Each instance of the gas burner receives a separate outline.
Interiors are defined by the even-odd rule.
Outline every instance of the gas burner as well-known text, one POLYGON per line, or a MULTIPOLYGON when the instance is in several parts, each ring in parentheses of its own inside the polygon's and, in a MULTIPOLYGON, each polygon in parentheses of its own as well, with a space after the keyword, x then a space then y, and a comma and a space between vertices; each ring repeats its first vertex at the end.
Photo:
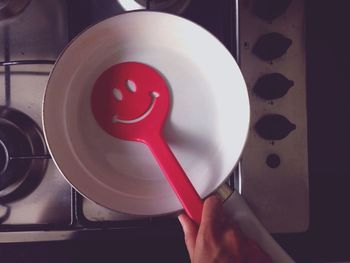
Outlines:
POLYGON ((0 119, 0 167, 1 171, 0 178, 0 190, 2 190, 15 182, 19 180, 19 178, 26 174, 27 170, 29 169, 31 160, 12 159, 13 157, 20 156, 26 156, 31 155, 31 148, 29 140, 18 128, 10 122, 6 120, 0 119))
POLYGON ((14 17, 22 12, 27 6, 30 2, 30 0, 0 0, 0 21, 3 20, 14 17))
POLYGON ((34 190, 41 180, 45 172, 50 156, 48 155, 44 139, 41 130, 31 118, 19 111, 8 107, 0 106, 0 202, 3 203, 20 198, 34 190))
POLYGON ((122 6, 124 10, 128 11, 133 10, 144 9, 148 9, 158 11, 163 11, 176 14, 180 14, 184 12, 190 2, 190 0, 118 0, 118 3, 122 6))

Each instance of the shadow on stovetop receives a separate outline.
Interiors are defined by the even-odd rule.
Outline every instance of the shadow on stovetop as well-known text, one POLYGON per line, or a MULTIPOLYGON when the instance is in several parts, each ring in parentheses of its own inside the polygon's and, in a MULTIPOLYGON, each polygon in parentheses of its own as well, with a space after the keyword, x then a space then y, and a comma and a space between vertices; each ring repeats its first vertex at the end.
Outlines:
POLYGON ((276 235, 275 237, 298 262, 323 262, 350 259, 350 212, 349 208, 350 200, 350 124, 349 120, 350 108, 349 98, 350 98, 349 80, 350 58, 348 30, 348 15, 349 5, 346 0, 331 4, 327 1, 306 0, 306 35, 307 57, 307 81, 309 142, 310 192, 310 227, 308 231, 302 234, 276 235))

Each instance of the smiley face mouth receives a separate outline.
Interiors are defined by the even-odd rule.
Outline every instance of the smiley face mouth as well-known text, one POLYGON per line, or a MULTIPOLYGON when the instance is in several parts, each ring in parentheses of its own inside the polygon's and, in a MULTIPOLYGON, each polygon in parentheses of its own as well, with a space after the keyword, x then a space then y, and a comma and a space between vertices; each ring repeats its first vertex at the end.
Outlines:
POLYGON ((142 115, 136 118, 132 119, 119 119, 117 115, 113 115, 112 119, 112 123, 114 124, 117 123, 128 124, 132 124, 140 121, 146 118, 152 111, 155 105, 156 101, 156 100, 159 96, 159 93, 154 91, 150 93, 150 95, 152 100, 149 107, 148 108, 142 115))

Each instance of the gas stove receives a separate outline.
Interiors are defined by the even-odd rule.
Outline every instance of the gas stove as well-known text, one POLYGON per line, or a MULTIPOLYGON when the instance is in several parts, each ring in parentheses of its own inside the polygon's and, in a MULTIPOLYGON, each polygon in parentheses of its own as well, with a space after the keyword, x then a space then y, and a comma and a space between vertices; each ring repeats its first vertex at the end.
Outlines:
POLYGON ((68 42, 87 27, 103 19, 130 11, 147 9, 172 13, 185 17, 203 26, 216 36, 234 56, 240 64, 248 85, 252 107, 251 129, 247 144, 241 160, 230 179, 231 186, 239 190, 262 222, 272 232, 297 232, 306 230, 308 226, 308 172, 305 79, 303 72, 305 65, 302 24, 303 25, 303 1, 284 1, 278 9, 268 9, 261 13, 258 1, 238 1, 222 0, 213 5, 212 1, 190 0, 113 0, 66 1, 60 0, 33 0, 29 1, 18 1, 19 8, 15 9, 6 1, 0 1, 0 172, 0 242, 16 242, 73 239, 83 235, 95 236, 98 231, 132 228, 144 228, 159 224, 173 225, 177 220, 171 216, 155 218, 130 216, 109 210, 83 197, 68 184, 55 166, 48 152, 43 136, 41 118, 43 97, 47 81, 56 59, 68 42))

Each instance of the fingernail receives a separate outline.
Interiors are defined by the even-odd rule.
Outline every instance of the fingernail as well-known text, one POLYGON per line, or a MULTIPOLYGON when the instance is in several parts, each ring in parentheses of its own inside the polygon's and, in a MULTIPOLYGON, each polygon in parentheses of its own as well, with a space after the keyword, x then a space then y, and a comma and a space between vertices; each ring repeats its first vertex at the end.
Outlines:
POLYGON ((221 205, 222 201, 221 197, 217 194, 214 194, 209 197, 210 198, 215 202, 218 203, 220 203, 221 205))
POLYGON ((178 214, 178 219, 180 223, 182 226, 183 228, 184 224, 184 216, 185 215, 181 214, 179 216, 178 214))

